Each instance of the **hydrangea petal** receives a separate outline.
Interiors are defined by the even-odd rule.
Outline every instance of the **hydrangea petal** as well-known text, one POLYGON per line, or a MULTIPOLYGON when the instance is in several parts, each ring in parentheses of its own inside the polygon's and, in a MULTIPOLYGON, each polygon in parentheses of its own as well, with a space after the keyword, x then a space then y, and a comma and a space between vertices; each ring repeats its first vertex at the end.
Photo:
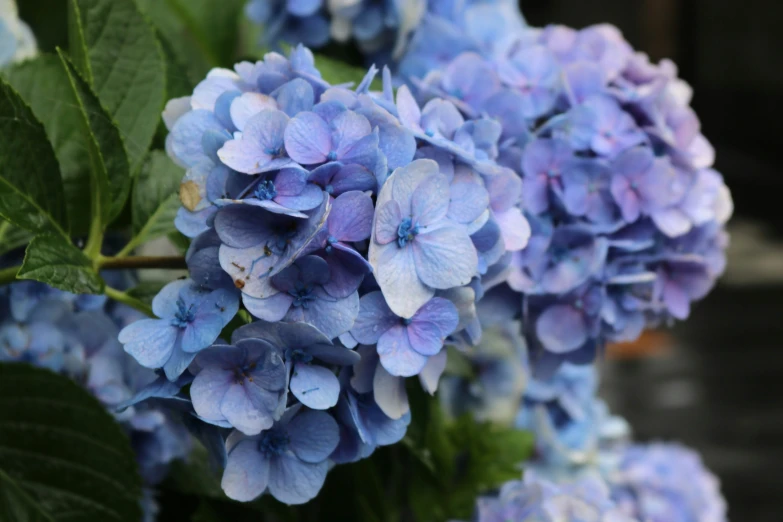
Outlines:
POLYGON ((233 448, 228 456, 227 464, 222 476, 221 485, 223 490, 229 498, 242 502, 248 502, 260 496, 266 489, 269 482, 270 461, 262 456, 257 447, 258 441, 250 439, 242 441, 233 448))
POLYGON ((290 438, 290 446, 295 455, 306 463, 317 463, 326 460, 335 449, 339 441, 339 429, 334 419, 327 413, 319 411, 303 411, 293 418, 286 428, 290 438))
POLYGON ((303 504, 316 496, 321 489, 325 480, 328 466, 326 461, 314 464, 304 462, 292 456, 284 454, 274 459, 269 479, 269 491, 278 501, 291 505, 303 504))
POLYGON ((336 405, 339 396, 340 388, 339 382, 333 372, 327 368, 321 366, 305 364, 295 364, 293 371, 293 375, 290 382, 291 393, 304 405, 315 410, 324 410, 336 405))

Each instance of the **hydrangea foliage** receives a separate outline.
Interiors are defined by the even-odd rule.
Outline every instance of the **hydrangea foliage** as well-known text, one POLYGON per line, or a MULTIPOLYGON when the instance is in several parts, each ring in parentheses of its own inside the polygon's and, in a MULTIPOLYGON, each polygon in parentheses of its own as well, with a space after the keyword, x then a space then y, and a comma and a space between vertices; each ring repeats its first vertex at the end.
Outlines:
MULTIPOLYGON (((523 299, 521 311, 530 354, 539 370, 551 373, 562 362, 589 363, 606 342, 634 340, 645 327, 688 317, 691 303, 707 295, 724 268, 727 239, 724 227, 732 212, 732 200, 720 174, 713 169, 714 151, 700 130, 699 119, 690 107, 691 89, 677 75, 676 66, 667 60, 655 65, 642 53, 635 53, 616 28, 600 24, 579 31, 561 26, 522 29, 501 47, 461 53, 447 65, 412 80, 420 100, 448 99, 466 117, 486 114, 503 125, 497 153, 500 163, 514 169, 524 182, 523 206, 533 232, 527 247, 512 254, 506 284, 523 299)), ((508 292, 508 307, 519 306, 508 292)))
POLYGON ((215 69, 187 98, 171 100, 163 116, 170 129, 166 148, 174 161, 187 169, 181 188, 176 226, 193 241, 187 256, 191 279, 170 282, 152 302, 156 317, 127 326, 119 336, 127 351, 146 367, 163 369, 169 380, 194 376, 189 392, 195 414, 205 423, 234 430, 227 440, 228 462, 222 485, 231 497, 247 501, 266 491, 284 503, 302 503, 316 496, 329 464, 367 457, 376 446, 399 442, 410 419, 404 377, 418 376, 426 391, 434 393, 446 361, 445 341, 462 337, 469 326, 477 339, 476 291, 505 255, 525 247, 530 230, 521 210, 521 182, 514 171, 497 163, 501 125, 485 117, 464 118, 452 102, 436 98, 420 107, 407 87, 393 91, 389 69, 385 70, 382 93, 367 90, 378 70, 373 67, 355 89, 324 82, 308 49, 299 46, 287 58, 272 52, 257 63, 240 62, 233 70, 215 69), (217 337, 237 312, 240 301, 253 320, 233 332, 230 345, 217 337))

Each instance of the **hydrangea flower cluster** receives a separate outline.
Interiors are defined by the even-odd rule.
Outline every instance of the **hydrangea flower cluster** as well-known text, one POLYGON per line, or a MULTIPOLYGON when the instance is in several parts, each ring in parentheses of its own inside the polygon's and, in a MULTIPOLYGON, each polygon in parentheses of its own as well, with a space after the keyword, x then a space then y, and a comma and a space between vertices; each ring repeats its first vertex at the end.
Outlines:
POLYGON ((400 53, 410 32, 420 24, 427 8, 427 0, 251 0, 246 7, 246 13, 249 19, 263 27, 262 43, 267 46, 278 46, 283 42, 293 45, 301 44, 314 48, 322 47, 332 40, 341 43, 355 41, 362 53, 374 58, 385 57, 400 53))
MULTIPOLYGON (((124 352, 116 337, 120 329, 140 318, 141 314, 121 304, 106 301, 106 296, 76 295, 56 289, 35 281, 25 281, 12 284, 0 290, 0 362, 21 362, 48 369, 67 376, 86 388, 112 412, 128 433, 146 486, 151 488, 164 478, 171 461, 184 458, 190 451, 191 438, 177 414, 151 404, 125 406, 135 394, 157 379, 155 373, 140 366, 124 352)), ((146 491, 143 506, 148 520, 154 520, 154 496, 151 489, 146 491)), ((104 274, 120 288, 126 275, 104 274)))
POLYGON ((304 503, 318 494, 330 463, 351 462, 367 456, 378 446, 400 441, 410 420, 404 378, 418 376, 424 389, 433 394, 446 363, 445 341, 474 342, 481 335, 474 303, 502 259, 526 246, 530 228, 520 209, 521 181, 514 171, 496 163, 501 125, 487 118, 465 119, 453 103, 437 98, 420 107, 406 86, 393 93, 390 71, 385 69, 382 93, 367 90, 377 72, 373 67, 355 90, 331 86, 321 78, 309 50, 300 46, 287 58, 271 52, 260 63, 239 63, 234 70, 213 70, 190 97, 170 101, 163 116, 170 130, 166 151, 187 171, 179 191, 183 205, 174 224, 193 241, 186 257, 191 278, 169 283, 153 301, 154 318, 133 323, 120 333, 120 342, 145 368, 162 369, 169 381, 192 380, 188 395, 194 413, 204 423, 233 430, 226 440, 227 464, 223 477, 224 491, 235 500, 251 500, 266 491, 286 504, 304 503), (238 311, 240 303, 253 319, 224 340, 218 338, 238 311))
POLYGON ((488 51, 500 46, 512 35, 521 31, 525 23, 514 0, 321 0, 251 0, 246 7, 246 14, 250 20, 262 26, 262 45, 276 47, 283 42, 293 45, 302 44, 312 48, 320 48, 332 41, 343 43, 354 41, 369 63, 378 63, 390 66, 403 77, 422 76, 431 70, 444 66, 461 52, 474 51, 488 51))
POLYGON ((581 522, 633 522, 638 519, 625 515, 610 497, 610 490, 600 477, 593 475, 583 477, 573 482, 556 484, 539 477, 533 471, 527 471, 523 481, 514 481, 504 484, 498 496, 478 498, 475 522, 554 522, 558 521, 581 522))
POLYGON ((725 522, 727 509, 725 501, 720 492, 718 479, 705 468, 699 455, 687 448, 676 444, 655 443, 647 445, 632 445, 625 450, 618 468, 608 476, 613 498, 624 513, 646 521, 655 522, 673 521, 725 522))
POLYGON ((37 53, 37 44, 34 36, 28 25, 19 18, 18 10, 15 0, 0 0, 0 68, 6 67, 12 63, 19 62, 34 57, 37 53))
MULTIPOLYGON (((527 249, 513 253, 506 284, 523 297, 522 314, 528 346, 538 371, 552 372, 561 362, 588 363, 605 342, 634 340, 646 326, 688 317, 691 303, 707 294, 724 268, 727 237, 723 227, 733 211, 730 194, 719 173, 712 169, 714 151, 700 131, 698 118, 689 105, 692 92, 669 60, 653 65, 643 53, 634 53, 616 28, 604 24, 577 31, 561 26, 524 30, 494 53, 465 52, 447 66, 413 82, 422 101, 434 96, 451 101, 467 117, 486 114, 503 124, 498 155, 500 163, 514 169, 525 182, 523 204, 533 232, 527 249)), ((507 293, 510 306, 518 306, 517 299, 507 293)))

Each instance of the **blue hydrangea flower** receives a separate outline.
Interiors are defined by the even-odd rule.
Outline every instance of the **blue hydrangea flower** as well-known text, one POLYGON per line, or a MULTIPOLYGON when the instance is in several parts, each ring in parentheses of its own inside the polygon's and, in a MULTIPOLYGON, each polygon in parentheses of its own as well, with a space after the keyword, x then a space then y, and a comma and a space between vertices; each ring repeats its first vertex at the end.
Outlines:
POLYGON ((278 422, 260 435, 237 439, 229 450, 227 463, 222 480, 222 488, 231 499, 249 502, 267 491, 278 500, 287 504, 301 504, 315 497, 323 485, 328 467, 328 458, 339 443, 339 429, 334 419, 326 412, 309 410, 298 405, 288 409, 278 422))
POLYGON ((243 301, 248 311, 256 317, 272 322, 281 320, 311 324, 330 339, 338 336, 351 328, 359 311, 359 297, 356 291, 344 297, 331 296, 327 289, 330 282, 329 266, 325 260, 315 255, 300 257, 290 266, 271 278, 272 287, 277 291, 265 298, 259 299, 246 296, 243 301))
POLYGON ((153 311, 159 319, 145 319, 134 323, 124 328, 119 335, 119 339, 127 352, 131 355, 143 366, 149 368, 163 368, 168 378, 173 381, 187 368, 198 352, 210 346, 218 337, 221 331, 236 314, 238 309, 238 299, 236 293, 225 289, 203 292, 189 280, 179 280, 168 284, 153 300, 153 311))
POLYGON ((607 475, 612 492, 612 498, 626 515, 653 522, 698 520, 708 522, 726 522, 726 502, 722 496, 718 479, 706 469, 698 454, 680 445, 655 443, 648 445, 632 445, 623 453, 619 467, 607 475))
POLYGON ((199 369, 191 386, 190 395, 196 413, 205 421, 222 426, 231 426, 248 435, 255 435, 271 427, 274 421, 279 418, 285 406, 287 372, 279 349, 260 339, 243 339, 234 346, 216 345, 199 353, 195 362, 199 369))
POLYGON ((586 476, 571 483, 555 484, 537 476, 531 471, 526 471, 524 481, 512 481, 503 485, 497 497, 482 497, 477 500, 477 514, 474 520, 478 522, 505 522, 511 520, 523 522, 554 522, 564 520, 576 522, 633 522, 637 519, 625 515, 609 497, 609 488, 600 477, 593 475, 586 476))
POLYGON ((389 178, 379 194, 369 256, 378 283, 391 310, 402 317, 411 318, 421 306, 434 296, 435 290, 466 285, 478 271, 478 258, 465 227, 448 220, 448 198, 447 179, 439 173, 438 165, 430 160, 416 160, 407 167, 400 168, 389 178))
POLYGON ((376 344, 381 363, 392 375, 405 377, 419 374, 427 363, 429 357, 436 355, 443 347, 444 339, 454 332, 458 324, 458 313, 456 307, 446 299, 435 297, 426 302, 410 319, 404 319, 394 314, 389 307, 381 292, 373 292, 361 297, 360 312, 350 333, 360 344, 371 345, 376 344))
POLYGON ((343 43, 353 40, 368 58, 385 63, 400 55, 407 45, 409 34, 418 27, 426 11, 427 2, 422 0, 288 0, 251 0, 246 7, 246 14, 252 21, 263 26, 262 41, 263 46, 279 47, 282 43, 306 45, 313 48, 323 47, 331 40, 343 43))
POLYGON ((470 0, 463 2, 455 2, 451 0, 435 0, 428 2, 428 12, 412 35, 398 66, 399 74, 404 77, 423 77, 428 73, 443 67, 460 54, 468 51, 492 54, 495 50, 503 48, 512 37, 522 31, 526 25, 516 1, 510 0, 470 0))
POLYGON ((262 340, 282 351, 288 370, 291 374, 289 388, 292 394, 303 404, 312 409, 328 409, 337 403, 340 387, 337 377, 330 368, 319 364, 345 366, 355 364, 360 357, 357 353, 341 346, 334 346, 330 339, 314 327, 302 322, 288 323, 269 323, 258 321, 238 328, 231 337, 234 342, 244 339, 262 340))
MULTIPOLYGON (((193 240, 186 256, 191 279, 205 293, 241 291, 243 307, 255 318, 233 332, 230 348, 222 340, 191 361, 191 352, 172 351, 172 358, 186 362, 195 378, 190 388, 153 384, 136 395, 194 408, 195 427, 234 427, 228 450, 243 435, 257 442, 287 423, 280 416, 283 406, 332 411, 338 420, 340 442, 331 458, 335 462, 351 462, 367 456, 378 446, 399 442, 411 418, 404 376, 417 375, 424 390, 433 395, 446 366, 445 342, 474 343, 482 333, 474 308, 485 287, 499 284, 510 263, 507 253, 523 249, 531 233, 521 207, 522 181, 502 155, 502 126, 481 113, 462 115, 458 109, 481 96, 481 83, 454 83, 451 100, 431 99, 421 107, 406 86, 394 93, 390 70, 384 70, 382 92, 369 92, 378 69, 372 68, 355 89, 323 82, 308 50, 298 46, 288 58, 272 52, 257 63, 240 63, 232 70, 213 70, 188 98, 170 101, 163 115, 168 127, 167 152, 186 170, 180 192, 183 205, 174 224, 193 240), (360 318, 362 298, 376 306, 360 318), (246 355, 243 344, 258 345, 246 355)), ((267 486, 257 481, 250 491, 237 483, 240 471, 230 472, 224 484, 230 496, 246 499, 260 494, 267 486)), ((317 493, 321 482, 314 480, 295 501, 301 503, 317 493)), ((222 445, 209 441, 219 458, 222 445)))

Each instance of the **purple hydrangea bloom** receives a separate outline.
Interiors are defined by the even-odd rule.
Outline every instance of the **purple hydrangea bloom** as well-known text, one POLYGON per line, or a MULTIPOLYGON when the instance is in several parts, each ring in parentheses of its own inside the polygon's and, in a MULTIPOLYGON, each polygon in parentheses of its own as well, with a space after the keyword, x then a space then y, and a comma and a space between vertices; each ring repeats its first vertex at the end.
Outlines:
POLYGON ((179 280, 168 284, 154 299, 152 304, 153 312, 160 319, 144 319, 127 326, 119 333, 119 339, 126 351, 131 355, 143 366, 149 368, 163 368, 168 378, 173 381, 187 368, 198 352, 210 346, 218 337, 221 331, 236 314, 238 309, 238 299, 235 292, 223 289, 203 292, 189 280, 179 280))
POLYGON ((478 270, 478 258, 465 227, 448 219, 448 195, 447 180, 439 171, 438 165, 430 160, 416 160, 408 166, 397 170, 389 179, 379 194, 369 256, 378 283, 391 310, 405 318, 411 318, 421 306, 433 296, 436 290, 466 285, 478 270))
POLYGON ((655 443, 648 445, 632 445, 627 448, 617 469, 608 475, 613 499, 624 513, 649 522, 682 521, 726 522, 726 500, 721 496, 719 480, 706 469, 698 454, 680 445, 655 443))
POLYGON ((392 375, 405 377, 419 374, 427 363, 429 357, 436 355, 443 347, 444 339, 454 332, 458 324, 458 313, 456 307, 446 299, 435 297, 426 302, 410 319, 404 319, 394 314, 387 304, 382 292, 373 292, 361 297, 360 312, 350 333, 359 343, 367 345, 377 344, 377 349, 382 364, 392 375))
POLYGON ((350 245, 368 239, 371 233, 374 211, 372 199, 365 193, 353 190, 341 194, 334 199, 326 225, 309 244, 307 250, 317 252, 327 262, 329 279, 324 284, 324 289, 335 298, 346 298, 358 289, 365 277, 372 269, 367 260, 350 245))
POLYGON ((287 372, 279 349, 260 339, 243 339, 234 346, 216 345, 199 353, 196 359, 198 371, 190 389, 190 395, 195 411, 202 420, 222 426, 231 426, 248 435, 255 435, 268 428, 280 417, 285 406, 287 372))
MULTIPOLYGON (((564 360, 587 362, 607 342, 632 339, 647 325, 687 316, 692 302, 705 296, 722 270, 721 244, 726 244, 722 229, 732 212, 731 196, 719 174, 710 168, 715 154, 701 133, 698 119, 690 107, 691 89, 677 77, 676 67, 668 61, 652 65, 644 54, 635 54, 616 28, 602 24, 578 31, 562 26, 523 29, 501 38, 502 45, 465 49, 451 43, 455 54, 442 53, 438 46, 419 50, 449 57, 444 64, 411 74, 414 97, 403 87, 398 94, 398 113, 419 139, 435 144, 447 138, 461 143, 462 118, 484 114, 501 126, 497 150, 480 150, 522 179, 522 216, 514 206, 507 216, 497 210, 495 198, 514 191, 496 175, 484 180, 492 201, 492 219, 503 233, 506 252, 494 251, 495 230, 479 220, 468 224, 479 255, 481 275, 495 270, 503 276, 491 278, 492 285, 505 284, 524 295, 523 322, 536 366, 547 364, 547 373, 564 360), (585 288, 598 288, 589 310, 576 310, 573 295, 585 288), (513 253, 509 268, 499 266, 509 250, 513 253), (512 233, 516 230, 523 248, 515 248, 512 233), (709 236, 698 244, 680 238, 709 236), (674 242, 680 246, 677 255, 668 246, 674 242)), ((476 156, 464 160, 484 175, 476 156)), ((427 156, 443 164, 434 153, 427 156)))
POLYGON ((222 480, 222 488, 231 499, 249 502, 267 491, 278 500, 287 504, 301 504, 315 497, 323 485, 328 468, 328 458, 339 443, 339 428, 334 419, 326 412, 309 410, 298 405, 287 410, 271 428, 258 435, 240 438, 229 450, 227 463, 222 480))

